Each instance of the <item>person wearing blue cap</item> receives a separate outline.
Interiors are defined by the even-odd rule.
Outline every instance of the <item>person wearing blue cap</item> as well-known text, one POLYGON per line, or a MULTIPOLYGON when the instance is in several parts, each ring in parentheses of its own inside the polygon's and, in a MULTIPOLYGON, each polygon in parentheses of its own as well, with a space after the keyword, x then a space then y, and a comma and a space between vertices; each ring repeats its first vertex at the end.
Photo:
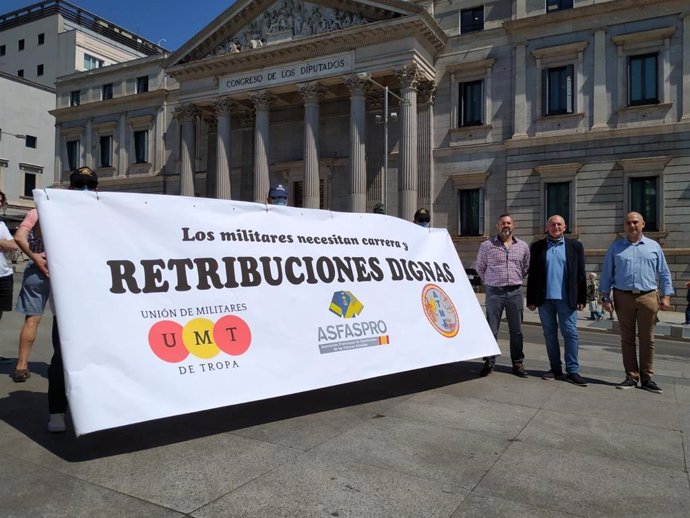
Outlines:
POLYGON ((269 204, 287 206, 288 202, 288 193, 286 188, 281 184, 272 185, 269 191, 267 198, 267 203, 269 204))

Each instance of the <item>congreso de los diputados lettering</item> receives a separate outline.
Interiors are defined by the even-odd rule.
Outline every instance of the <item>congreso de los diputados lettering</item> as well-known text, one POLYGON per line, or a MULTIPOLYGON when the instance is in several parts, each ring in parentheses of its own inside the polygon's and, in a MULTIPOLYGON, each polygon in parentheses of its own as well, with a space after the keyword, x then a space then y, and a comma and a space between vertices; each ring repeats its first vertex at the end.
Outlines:
POLYGON ((570 234, 585 243, 588 270, 599 271, 606 247, 621 233, 624 214, 633 209, 645 215, 645 233, 663 245, 679 295, 671 303, 684 306, 685 284, 690 277, 690 5, 684 0, 504 0, 468 1, 237 0, 179 49, 62 77, 57 80, 55 181, 64 182, 70 170, 85 164, 97 171, 103 189, 264 202, 271 183, 287 186, 290 206, 368 213, 381 202, 387 214, 410 220, 418 207, 429 208, 433 226, 447 228, 466 268, 474 261, 480 243, 493 234, 499 214, 513 214, 518 236, 528 242, 543 235, 547 216, 558 213, 565 218, 570 234))

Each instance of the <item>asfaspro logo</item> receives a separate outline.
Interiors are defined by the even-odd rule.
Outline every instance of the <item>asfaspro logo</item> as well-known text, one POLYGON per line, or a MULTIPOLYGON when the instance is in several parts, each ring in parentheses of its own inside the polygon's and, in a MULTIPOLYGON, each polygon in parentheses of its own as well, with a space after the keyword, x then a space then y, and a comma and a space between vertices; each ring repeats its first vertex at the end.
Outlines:
POLYGON ((354 321, 364 310, 364 306, 350 291, 338 291, 333 294, 329 307, 329 312, 346 321, 342 323, 323 325, 318 328, 318 341, 321 354, 350 350, 381 345, 388 345, 390 341, 387 324, 381 319, 374 319, 354 321))
POLYGON ((187 322, 184 326, 175 321, 165 320, 155 323, 149 330, 148 339, 151 349, 158 358, 169 363, 178 363, 186 360, 190 354, 201 360, 209 360, 214 358, 222 352, 232 356, 239 356, 245 353, 250 347, 252 337, 250 327, 242 318, 234 315, 226 315, 214 321, 204 318, 196 318, 187 322))

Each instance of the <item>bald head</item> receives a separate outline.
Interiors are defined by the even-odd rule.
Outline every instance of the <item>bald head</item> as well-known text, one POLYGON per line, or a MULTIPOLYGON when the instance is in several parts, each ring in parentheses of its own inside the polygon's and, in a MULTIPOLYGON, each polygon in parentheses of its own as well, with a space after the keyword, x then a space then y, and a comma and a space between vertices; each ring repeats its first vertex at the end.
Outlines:
POLYGON ((633 243, 640 241, 643 236, 643 231, 645 224, 643 216, 637 212, 629 212, 626 216, 624 221, 625 231, 630 242, 633 243))
POLYGON ((566 231, 567 227, 563 218, 559 215, 553 215, 547 220, 546 230, 549 236, 553 239, 560 239, 566 231))

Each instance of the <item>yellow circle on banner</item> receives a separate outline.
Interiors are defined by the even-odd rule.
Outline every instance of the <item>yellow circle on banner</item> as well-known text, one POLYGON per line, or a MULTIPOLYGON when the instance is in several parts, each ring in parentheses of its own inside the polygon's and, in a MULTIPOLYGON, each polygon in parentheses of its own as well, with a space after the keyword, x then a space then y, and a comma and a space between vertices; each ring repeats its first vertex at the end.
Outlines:
POLYGON ((190 321, 184 326, 182 335, 185 346, 190 353, 199 358, 208 359, 215 357, 220 351, 213 338, 213 332, 214 324, 210 319, 198 318, 190 321))

